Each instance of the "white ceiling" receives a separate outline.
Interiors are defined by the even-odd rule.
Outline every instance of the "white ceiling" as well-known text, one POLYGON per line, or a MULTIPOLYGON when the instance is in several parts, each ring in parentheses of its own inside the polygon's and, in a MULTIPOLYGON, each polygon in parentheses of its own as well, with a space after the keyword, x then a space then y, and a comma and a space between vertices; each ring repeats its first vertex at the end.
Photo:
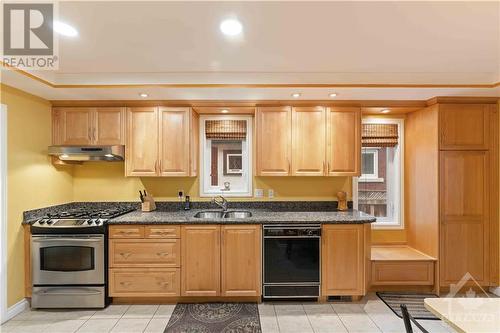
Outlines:
MULTIPOLYGON (((500 2, 284 2, 124 2, 63 2, 59 4, 60 19, 74 26, 80 32, 77 38, 59 37, 60 67, 58 71, 46 71, 33 73, 57 85, 114 84, 277 84, 402 84, 485 85, 500 82, 500 2), (240 38, 229 39, 220 34, 218 26, 222 19, 236 17, 243 23, 244 31, 240 38)), ((500 88, 335 88, 281 89, 247 88, 177 88, 153 87, 131 88, 53 88, 16 73, 3 71, 1 81, 49 99, 138 99, 138 92, 147 91, 152 99, 289 99, 292 91, 301 90, 303 99, 326 99, 331 90, 339 93, 338 99, 424 99, 439 95, 500 96, 500 88)))

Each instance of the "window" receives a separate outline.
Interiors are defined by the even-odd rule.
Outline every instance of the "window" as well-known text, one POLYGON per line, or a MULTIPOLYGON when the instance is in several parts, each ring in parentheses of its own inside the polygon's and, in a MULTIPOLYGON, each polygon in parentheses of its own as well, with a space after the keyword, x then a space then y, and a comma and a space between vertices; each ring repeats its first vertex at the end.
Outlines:
POLYGON ((362 128, 362 145, 361 176, 353 180, 354 205, 357 209, 377 217, 377 222, 371 225, 376 228, 403 228, 403 170, 402 166, 403 158, 403 119, 368 118, 363 120, 362 128))
POLYGON ((362 148, 362 168, 361 172, 362 174, 358 181, 363 182, 384 182, 384 178, 379 178, 379 170, 378 166, 379 162, 379 148, 362 148))
POLYGON ((212 196, 216 195, 233 196, 252 196, 252 170, 251 166, 252 118, 247 116, 204 116, 200 117, 200 157, 201 163, 200 196, 212 196))

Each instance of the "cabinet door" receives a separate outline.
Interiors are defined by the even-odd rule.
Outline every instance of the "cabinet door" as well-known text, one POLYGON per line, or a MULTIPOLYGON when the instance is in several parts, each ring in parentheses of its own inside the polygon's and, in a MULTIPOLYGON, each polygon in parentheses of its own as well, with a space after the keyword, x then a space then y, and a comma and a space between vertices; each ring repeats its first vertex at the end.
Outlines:
POLYGON ((218 296, 220 293, 220 226, 212 225, 204 225, 196 226, 181 226, 182 268, 182 296, 218 296))
POLYGON ((456 149, 460 150, 477 149, 489 149, 489 131, 490 113, 496 106, 477 104, 444 104, 439 106, 440 136, 440 149, 456 149))
POLYGON ((328 108, 327 113, 327 169, 328 175, 335 176, 360 176, 361 145, 361 112, 359 108, 328 108))
POLYGON ((441 151, 440 156, 440 209, 441 231, 441 254, 440 265, 441 285, 446 286, 452 283, 456 283, 462 279, 466 273, 470 273, 477 282, 482 285, 488 285, 489 281, 489 212, 489 156, 487 151, 441 151))
POLYGON ((160 163, 159 167, 161 176, 189 176, 190 144, 190 108, 182 108, 160 107, 159 110, 160 125, 159 142, 159 159, 160 163))
POLYGON ((158 176, 158 110, 154 107, 138 107, 127 109, 127 140, 125 160, 126 172, 126 176, 158 176))
POLYGON ((325 148, 326 142, 326 112, 324 107, 294 107, 292 111, 292 174, 296 176, 321 176, 325 174, 325 169, 326 160, 325 156, 326 152, 325 148))
POLYGON ((61 145, 88 145, 92 144, 92 122, 93 108, 56 108, 53 113, 53 127, 54 144, 61 145))
POLYGON ((288 176, 291 172, 291 140, 292 142, 291 131, 292 122, 291 113, 291 107, 263 107, 257 109, 257 174, 260 176, 288 176))
POLYGON ((96 108, 94 115, 94 123, 92 131, 93 143, 97 145, 120 145, 125 144, 125 112, 124 108, 96 108))
POLYGON ((364 225, 324 225, 322 229, 322 295, 348 295, 355 296, 364 295, 365 291, 365 250, 364 225))
POLYGON ((261 229, 259 225, 251 225, 229 226, 222 226, 222 292, 222 296, 261 296, 261 229))

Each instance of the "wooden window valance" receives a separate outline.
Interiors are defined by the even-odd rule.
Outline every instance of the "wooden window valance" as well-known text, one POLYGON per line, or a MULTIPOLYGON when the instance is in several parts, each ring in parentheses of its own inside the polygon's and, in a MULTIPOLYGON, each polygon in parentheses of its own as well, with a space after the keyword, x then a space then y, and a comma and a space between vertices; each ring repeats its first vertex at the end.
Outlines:
POLYGON ((362 147, 395 147, 398 143, 398 124, 381 124, 367 123, 362 125, 362 147))
POLYGON ((205 130, 206 138, 209 139, 227 140, 238 139, 238 140, 246 138, 247 128, 247 124, 246 120, 206 120, 205 125, 205 130))

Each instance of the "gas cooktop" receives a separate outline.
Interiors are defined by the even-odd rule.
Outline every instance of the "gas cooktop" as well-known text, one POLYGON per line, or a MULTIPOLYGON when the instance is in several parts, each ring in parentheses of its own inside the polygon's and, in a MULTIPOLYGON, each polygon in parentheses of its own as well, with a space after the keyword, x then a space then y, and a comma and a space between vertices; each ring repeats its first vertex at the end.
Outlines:
POLYGON ((93 208, 78 208, 60 212, 53 213, 49 213, 31 224, 31 231, 33 234, 48 233, 79 233, 83 232, 94 233, 104 233, 104 225, 107 220, 125 214, 136 209, 129 207, 118 207, 116 208, 99 209, 93 208))

